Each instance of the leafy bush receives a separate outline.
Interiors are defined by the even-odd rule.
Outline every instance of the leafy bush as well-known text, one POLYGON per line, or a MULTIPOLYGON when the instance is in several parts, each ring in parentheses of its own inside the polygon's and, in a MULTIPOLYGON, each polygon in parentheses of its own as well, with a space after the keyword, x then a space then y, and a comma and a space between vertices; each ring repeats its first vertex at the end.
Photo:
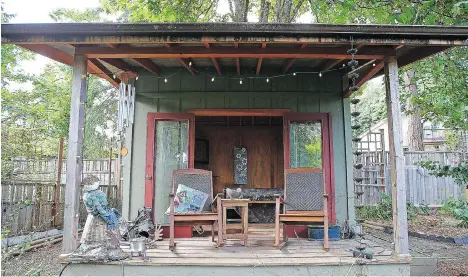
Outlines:
POLYGON ((460 163, 456 166, 448 165, 440 165, 438 161, 421 161, 423 162, 416 163, 424 168, 428 169, 430 174, 437 177, 452 177, 457 184, 461 185, 465 185, 468 190, 468 164, 464 162, 460 163))
MULTIPOLYGON (((382 202, 374 206, 367 206, 361 207, 357 209, 357 214, 358 218, 365 219, 373 219, 392 220, 392 202, 390 197, 385 194, 381 194, 382 202)), ((424 215, 428 215, 430 210, 429 206, 425 205, 416 206, 410 203, 407 203, 407 218, 410 220, 414 219, 418 215, 422 214, 424 215)))
POLYGON ((449 214, 455 217, 457 219, 462 221, 460 222, 459 226, 464 228, 468 228, 468 201, 461 201, 455 200, 452 196, 449 200, 441 202, 443 203, 442 207, 439 212, 443 214, 449 214))

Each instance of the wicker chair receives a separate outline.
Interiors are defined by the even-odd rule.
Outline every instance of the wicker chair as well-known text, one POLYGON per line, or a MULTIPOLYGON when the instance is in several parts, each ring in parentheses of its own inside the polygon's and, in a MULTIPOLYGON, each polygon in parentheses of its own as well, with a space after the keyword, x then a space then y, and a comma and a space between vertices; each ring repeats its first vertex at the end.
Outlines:
POLYGON ((212 225, 212 241, 215 242, 214 230, 215 225, 218 224, 218 236, 217 247, 221 243, 222 227, 222 210, 214 207, 220 207, 221 197, 216 196, 213 200, 213 189, 212 172, 198 169, 173 170, 173 191, 170 195, 170 248, 174 249, 175 245, 174 238, 175 225, 183 226, 192 225, 212 225), (208 194, 208 198, 206 201, 201 213, 174 213, 174 199, 178 184, 182 184, 191 188, 208 194))
POLYGON ((299 168, 295 169, 285 169, 285 179, 284 200, 280 195, 276 195, 275 239, 274 247, 280 247, 280 224, 283 223, 283 242, 281 246, 287 242, 287 238, 286 225, 323 224, 324 228, 324 249, 329 251, 328 232, 328 195, 326 194, 324 178, 325 174, 322 169, 310 168, 299 168), (283 205, 282 213, 280 206, 283 205))

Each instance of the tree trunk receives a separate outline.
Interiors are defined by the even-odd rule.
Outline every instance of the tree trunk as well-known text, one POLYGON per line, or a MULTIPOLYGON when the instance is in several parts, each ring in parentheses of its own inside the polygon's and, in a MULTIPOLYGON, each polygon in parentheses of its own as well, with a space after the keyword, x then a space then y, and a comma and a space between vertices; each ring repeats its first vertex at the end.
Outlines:
POLYGON ((413 68, 411 68, 404 73, 404 78, 405 86, 409 96, 407 101, 408 123, 409 121, 408 132, 408 145, 410 151, 424 151, 423 136, 423 127, 420 109, 417 104, 412 101, 418 94, 418 89, 416 85, 416 81, 414 77, 415 73, 413 68))
POLYGON ((259 18, 259 22, 262 23, 268 23, 269 12, 270 6, 270 2, 265 1, 267 0, 262 0, 261 2, 259 18))

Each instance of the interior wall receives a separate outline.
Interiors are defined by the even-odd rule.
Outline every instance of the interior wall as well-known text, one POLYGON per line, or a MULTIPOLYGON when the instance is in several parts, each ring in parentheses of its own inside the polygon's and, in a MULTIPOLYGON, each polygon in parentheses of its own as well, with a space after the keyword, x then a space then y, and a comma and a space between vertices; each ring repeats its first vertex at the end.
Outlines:
POLYGON ((212 126, 196 125, 196 138, 208 139, 209 143, 209 164, 195 164, 195 167, 213 171, 214 193, 222 192, 224 188, 282 188, 284 185, 283 172, 284 168, 283 163, 283 135, 281 126, 212 126), (248 181, 246 185, 238 185, 234 184, 234 161, 233 150, 235 146, 242 146, 247 148, 247 167, 248 181))

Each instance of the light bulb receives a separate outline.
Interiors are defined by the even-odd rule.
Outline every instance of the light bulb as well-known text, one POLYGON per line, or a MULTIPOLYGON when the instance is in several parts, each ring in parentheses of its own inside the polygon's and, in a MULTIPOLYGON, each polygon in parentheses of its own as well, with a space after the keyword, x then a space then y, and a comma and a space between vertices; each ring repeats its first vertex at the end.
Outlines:
POLYGON ((296 76, 296 72, 295 73, 294 71, 293 76, 296 76))
POLYGON ((372 65, 374 68, 376 66, 374 62, 372 65))
POLYGON ((267 84, 269 82, 269 78, 267 78, 266 80, 267 84))
POLYGON ((322 73, 320 71, 319 76, 320 77, 322 77, 322 73))
POLYGON ((192 66, 192 62, 190 60, 189 65, 190 68, 192 66))
POLYGON ((211 80, 213 83, 215 79, 213 76, 211 80))
POLYGON ((167 78, 165 78, 164 81, 165 82, 167 83, 167 78))
POLYGON ((116 77, 115 73, 114 75, 113 73, 113 79, 117 78, 116 77))
POLYGON ((136 80, 138 80, 139 76, 136 76, 136 80))
POLYGON ((242 84, 242 79, 240 79, 240 84, 242 84))

